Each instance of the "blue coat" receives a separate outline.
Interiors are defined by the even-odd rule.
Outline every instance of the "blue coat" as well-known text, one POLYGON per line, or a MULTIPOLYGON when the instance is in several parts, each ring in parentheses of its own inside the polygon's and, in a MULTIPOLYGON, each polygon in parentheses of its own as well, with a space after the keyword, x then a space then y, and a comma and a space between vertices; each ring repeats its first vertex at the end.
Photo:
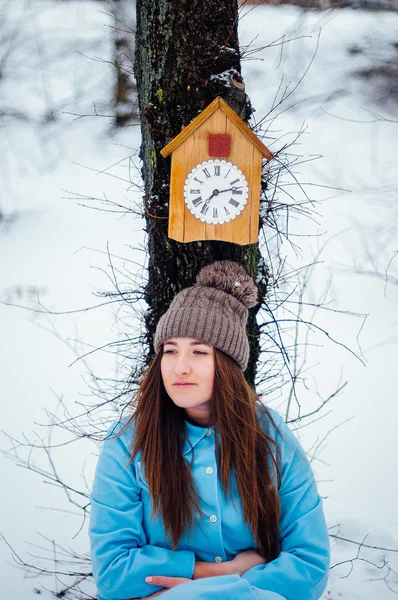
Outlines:
MULTIPOLYGON (((231 482, 231 497, 227 499, 220 483, 215 454, 214 431, 186 422, 187 440, 183 450, 184 457, 191 465, 195 483, 204 515, 188 540, 186 532, 174 553, 164 530, 161 517, 151 517, 152 503, 139 453, 127 468, 134 431, 130 427, 119 437, 109 437, 121 429, 123 422, 110 428, 98 461, 91 497, 90 543, 93 572, 100 600, 120 600, 148 596, 161 588, 146 583, 144 578, 150 575, 162 575, 192 578, 195 560, 210 562, 228 561, 241 551, 256 547, 250 528, 244 522, 240 498, 231 482)), ((180 585, 162 594, 162 600, 286 600, 318 600, 325 589, 329 564, 329 541, 321 501, 317 491, 312 470, 299 443, 278 414, 271 410, 276 427, 269 423, 265 427, 265 431, 274 438, 281 450, 281 484, 279 490, 281 510, 280 526, 281 536, 281 553, 274 561, 250 569, 242 575, 228 575, 194 580, 180 585)))

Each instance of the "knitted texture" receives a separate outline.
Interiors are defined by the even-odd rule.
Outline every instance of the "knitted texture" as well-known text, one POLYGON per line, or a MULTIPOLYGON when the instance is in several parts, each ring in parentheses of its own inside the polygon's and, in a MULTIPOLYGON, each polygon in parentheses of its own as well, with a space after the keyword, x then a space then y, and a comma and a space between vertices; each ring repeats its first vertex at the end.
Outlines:
POLYGON ((238 363, 242 370, 246 369, 249 358, 249 345, 246 332, 248 309, 257 303, 257 288, 252 279, 241 265, 230 261, 217 261, 203 268, 197 277, 196 284, 183 290, 176 295, 167 311, 160 319, 156 329, 154 344, 156 352, 163 342, 172 338, 184 337, 193 338, 208 343, 229 355, 238 363))

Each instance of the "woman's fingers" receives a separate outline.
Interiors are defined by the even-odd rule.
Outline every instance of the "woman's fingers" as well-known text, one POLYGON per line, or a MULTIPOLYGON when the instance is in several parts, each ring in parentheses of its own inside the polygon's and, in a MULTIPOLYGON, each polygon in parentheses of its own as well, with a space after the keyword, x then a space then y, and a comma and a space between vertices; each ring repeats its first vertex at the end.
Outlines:
POLYGON ((186 578, 179 577, 157 576, 150 577, 145 577, 145 581, 150 584, 162 587, 171 588, 176 587, 176 586, 186 582, 191 581, 190 579, 186 578))

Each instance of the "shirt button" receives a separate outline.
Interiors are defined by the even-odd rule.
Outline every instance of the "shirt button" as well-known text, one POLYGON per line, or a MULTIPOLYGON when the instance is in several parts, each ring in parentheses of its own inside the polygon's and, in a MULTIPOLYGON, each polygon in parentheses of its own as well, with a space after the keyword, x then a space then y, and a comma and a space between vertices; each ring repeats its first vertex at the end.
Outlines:
POLYGON ((206 436, 210 436, 212 432, 211 429, 206 429, 205 434, 206 436))
POLYGON ((215 562, 220 563, 222 562, 222 558, 218 556, 216 557, 215 558, 215 562))
POLYGON ((210 517, 210 521, 213 523, 215 523, 217 520, 217 516, 215 515, 211 515, 210 517))
POLYGON ((212 474, 213 472, 213 468, 211 467, 207 467, 206 469, 206 473, 208 474, 212 474))

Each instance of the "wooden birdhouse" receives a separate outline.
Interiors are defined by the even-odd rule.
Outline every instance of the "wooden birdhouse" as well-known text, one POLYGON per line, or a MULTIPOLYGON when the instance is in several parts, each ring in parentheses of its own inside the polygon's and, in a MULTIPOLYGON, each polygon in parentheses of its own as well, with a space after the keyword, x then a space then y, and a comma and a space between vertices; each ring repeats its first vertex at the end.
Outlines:
POLYGON ((170 142, 160 153, 166 158, 172 152, 169 218, 169 237, 180 242, 189 242, 201 240, 221 240, 243 245, 257 242, 258 238, 261 172, 263 156, 270 161, 272 154, 244 122, 221 97, 218 97, 170 142))

